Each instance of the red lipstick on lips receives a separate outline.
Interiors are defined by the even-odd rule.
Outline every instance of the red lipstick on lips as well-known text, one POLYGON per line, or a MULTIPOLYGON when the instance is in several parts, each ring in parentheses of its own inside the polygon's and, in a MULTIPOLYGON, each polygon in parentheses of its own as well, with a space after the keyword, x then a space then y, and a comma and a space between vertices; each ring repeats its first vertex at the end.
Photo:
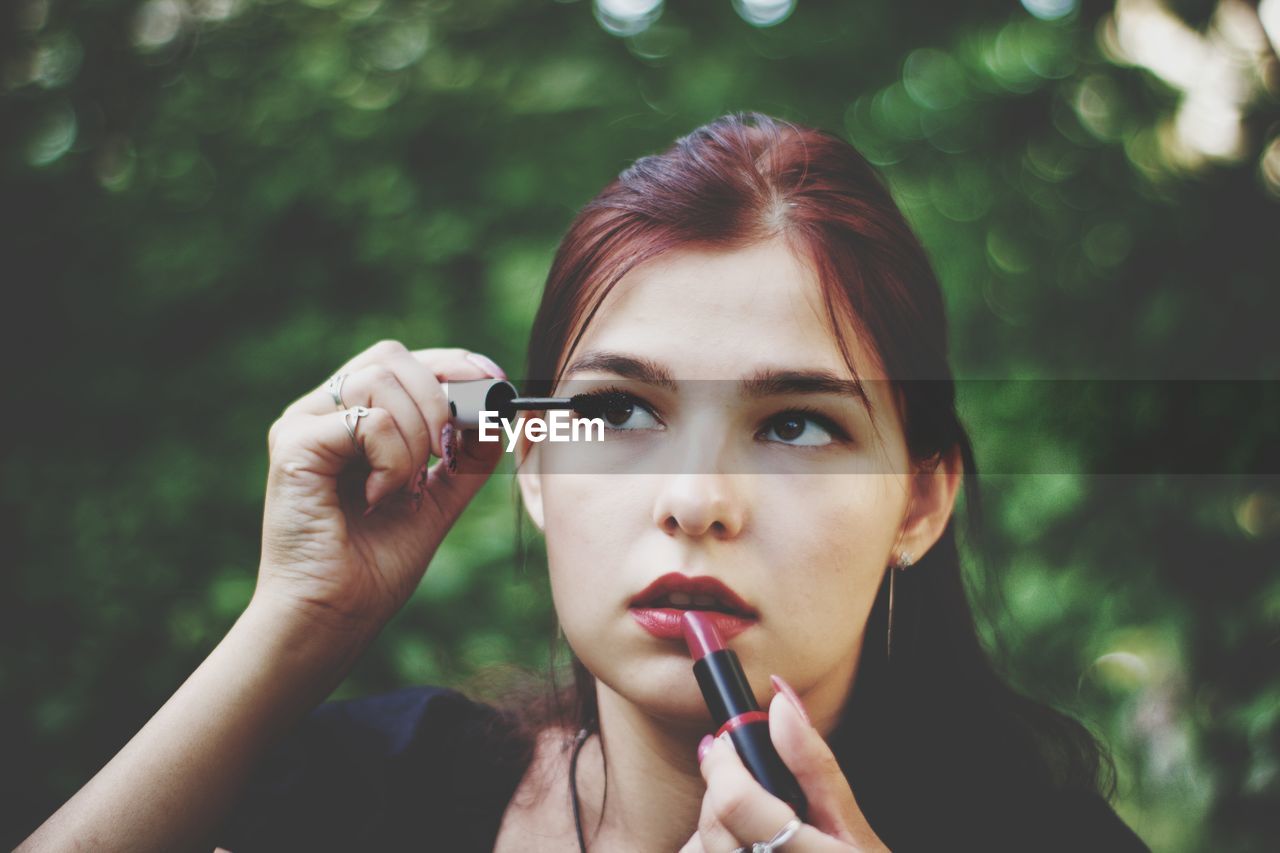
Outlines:
POLYGON ((770 793, 791 805, 801 819, 805 820, 807 800, 797 781, 778 755, 770 739, 767 713, 760 710, 735 652, 727 647, 713 620, 706 611, 685 611, 682 617, 682 631, 694 661, 693 670, 711 716, 719 727, 718 735, 727 731, 744 765, 758 782, 770 793))
POLYGON ((722 638, 731 638, 755 624, 758 618, 756 611, 731 589, 714 578, 704 576, 691 578, 676 571, 660 577, 632 599, 630 612, 640 626, 656 637, 663 639, 681 639, 684 634, 682 619, 684 613, 695 608, 713 622, 722 638), (671 600, 672 595, 681 596, 679 606, 673 606, 671 600))

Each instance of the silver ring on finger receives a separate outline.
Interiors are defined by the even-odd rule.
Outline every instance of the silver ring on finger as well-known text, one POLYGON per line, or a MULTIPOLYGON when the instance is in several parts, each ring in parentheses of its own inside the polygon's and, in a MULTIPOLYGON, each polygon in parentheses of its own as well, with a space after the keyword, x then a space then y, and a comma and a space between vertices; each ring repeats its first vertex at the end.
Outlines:
POLYGON ((344 420, 344 424, 357 453, 363 453, 356 436, 356 428, 360 418, 366 417, 370 414, 371 410, 363 406, 355 406, 346 410, 343 414, 344 420))
POLYGON ((340 372, 331 377, 326 384, 326 388, 330 393, 336 406, 337 410, 343 410, 348 408, 343 401, 341 392, 343 384, 349 374, 345 372, 340 372))
POLYGON ((740 847, 732 853, 770 853, 779 848, 793 837, 799 830, 802 825, 801 819, 794 816, 767 842, 754 842, 750 848, 740 847))

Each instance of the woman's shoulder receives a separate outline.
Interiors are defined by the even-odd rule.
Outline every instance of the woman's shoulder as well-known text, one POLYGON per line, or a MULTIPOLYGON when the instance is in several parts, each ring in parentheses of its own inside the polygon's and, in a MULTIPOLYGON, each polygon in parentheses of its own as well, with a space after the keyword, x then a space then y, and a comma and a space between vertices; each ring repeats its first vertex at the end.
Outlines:
POLYGON ((447 840, 452 850, 489 849, 502 814, 523 773, 528 752, 510 715, 446 686, 414 686, 376 695, 326 702, 307 715, 261 759, 217 841, 233 853, 246 853, 258 849, 345 849, 356 848, 397 849, 422 846, 425 840, 447 840))
POLYGON ((316 708, 299 723, 264 761, 264 766, 283 763, 293 766, 304 756, 310 765, 331 760, 345 771, 355 768, 396 773, 404 778, 419 775, 436 782, 448 777, 454 785, 476 775, 476 765, 491 769, 512 759, 507 748, 515 729, 511 716, 487 704, 472 699, 455 689, 438 686, 414 686, 374 695, 327 702, 316 708))
POLYGON ((1021 801, 1012 816, 1020 843, 1030 842, 1034 849, 1049 851, 1090 849, 1113 851, 1117 853, 1149 853, 1149 848, 1133 830, 1119 817, 1105 798, 1095 790, 1058 790, 1040 792, 1021 801))
POLYGON ((294 735, 311 736, 334 736, 361 741, 364 746, 380 748, 390 755, 400 754, 421 740, 424 734, 448 730, 455 734, 465 734, 472 731, 487 732, 503 722, 504 714, 485 703, 472 700, 456 689, 440 686, 423 685, 407 687, 384 693, 326 702, 307 715, 297 729, 294 735))

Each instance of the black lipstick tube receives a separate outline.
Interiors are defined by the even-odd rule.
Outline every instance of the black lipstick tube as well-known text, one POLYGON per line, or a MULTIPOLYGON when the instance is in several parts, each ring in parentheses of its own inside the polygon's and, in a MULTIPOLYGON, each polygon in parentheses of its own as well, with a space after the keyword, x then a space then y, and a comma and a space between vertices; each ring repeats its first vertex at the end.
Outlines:
POLYGON ((767 713, 759 709, 735 651, 724 646, 709 620, 699 619, 696 632, 690 631, 689 622, 695 612, 685 613, 686 634, 694 658, 693 671, 711 716, 719 728, 717 736, 727 731, 744 765, 762 787, 791 806, 802 821, 806 819, 807 800, 799 784, 775 750, 769 732, 767 713), (700 635, 695 641, 694 633, 700 635))

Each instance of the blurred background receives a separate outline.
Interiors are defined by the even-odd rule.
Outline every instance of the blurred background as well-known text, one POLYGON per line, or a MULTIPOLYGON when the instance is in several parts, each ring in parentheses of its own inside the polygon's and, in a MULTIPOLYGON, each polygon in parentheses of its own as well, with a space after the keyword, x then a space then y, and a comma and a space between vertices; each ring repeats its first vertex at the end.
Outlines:
MULTIPOLYGON (((1274 850, 1280 840, 1280 495, 1277 315, 1280 303, 1280 0, 972 0, 968 2, 761 0, 8 0, 0 29, 0 267, 7 360, 0 589, 0 843, 15 844, 105 764, 197 666, 244 608, 254 585, 270 422, 347 358, 381 338, 483 351, 519 377, 527 332, 556 243, 576 210, 632 161, 727 111, 753 109, 830 130, 851 141, 880 168, 933 256, 946 290, 963 414, 974 436, 990 519, 984 549, 970 556, 987 635, 1011 681, 1080 717, 1111 746, 1121 773, 1117 810, 1156 850, 1274 850)), ((335 695, 359 695, 422 682, 466 687, 496 664, 544 668, 556 638, 539 541, 518 542, 511 477, 495 476, 448 538, 422 585, 335 695), (472 609, 488 615, 473 629, 460 616, 472 609)))

